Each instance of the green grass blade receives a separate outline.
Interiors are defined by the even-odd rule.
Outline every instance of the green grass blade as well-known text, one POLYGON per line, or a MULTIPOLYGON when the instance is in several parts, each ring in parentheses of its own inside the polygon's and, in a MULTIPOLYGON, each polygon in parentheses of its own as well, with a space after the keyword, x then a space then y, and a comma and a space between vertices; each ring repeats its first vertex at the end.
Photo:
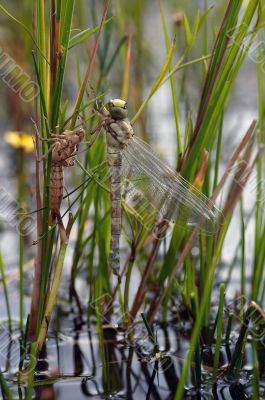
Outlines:
POLYGON ((51 129, 55 128, 58 122, 61 100, 63 84, 66 64, 69 45, 70 35, 73 16, 73 12, 75 0, 67 0, 63 3, 65 4, 63 8, 64 12, 62 12, 61 29, 61 37, 60 46, 63 53, 59 63, 58 68, 56 84, 55 89, 55 93, 52 105, 51 124, 51 129))
POLYGON ((9 299, 8 292, 5 275, 5 268, 2 257, 2 253, 0 251, 0 266, 1 280, 3 285, 4 295, 5 300, 6 304, 7 313, 9 325, 11 324, 11 317, 10 304, 9 299))
POLYGON ((13 400, 14 398, 11 391, 10 390, 8 386, 8 384, 4 377, 4 376, 1 370, 0 371, 0 384, 3 395, 5 396, 7 400, 13 400))
MULTIPOLYGON (((181 131, 180 133, 179 111, 178 101, 177 96, 177 91, 173 74, 172 74, 169 79, 170 79, 171 90, 173 103, 173 107, 175 122, 176 132, 177 154, 181 154, 182 152, 181 131)), ((170 45, 167 28, 163 10, 162 1, 163 0, 160 0, 160 11, 162 22, 163 27, 164 37, 167 53, 168 55, 170 51, 170 45)), ((169 72, 172 72, 173 69, 171 61, 169 67, 169 72)))
MULTIPOLYGON (((95 33, 100 29, 100 25, 99 25, 94 28, 88 28, 71 37, 69 41, 69 50, 76 46, 77 45, 82 43, 83 42, 95 33)), ((112 21, 113 17, 110 17, 104 21, 103 26, 104 26, 112 21)))
POLYGON ((139 109, 131 121, 132 126, 137 120, 140 116, 146 107, 149 101, 156 91, 157 91, 161 84, 164 78, 171 63, 176 44, 176 40, 174 39, 166 58, 164 63, 148 95, 141 105, 139 109))

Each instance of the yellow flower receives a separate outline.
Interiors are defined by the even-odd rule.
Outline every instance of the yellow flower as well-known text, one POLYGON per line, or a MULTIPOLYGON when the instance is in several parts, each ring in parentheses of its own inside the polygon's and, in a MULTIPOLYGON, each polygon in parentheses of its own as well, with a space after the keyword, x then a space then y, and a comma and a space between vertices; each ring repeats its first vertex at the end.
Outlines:
POLYGON ((25 132, 19 131, 9 131, 4 134, 4 140, 10 145, 15 148, 23 149, 23 150, 27 152, 31 152, 34 150, 34 146, 33 142, 32 137, 31 135, 25 132))

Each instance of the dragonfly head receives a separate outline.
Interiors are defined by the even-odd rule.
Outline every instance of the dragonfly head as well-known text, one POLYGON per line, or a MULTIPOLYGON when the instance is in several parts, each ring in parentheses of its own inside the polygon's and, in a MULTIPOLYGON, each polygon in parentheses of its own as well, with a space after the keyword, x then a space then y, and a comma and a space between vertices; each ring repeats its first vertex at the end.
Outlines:
POLYGON ((119 99, 113 99, 108 102, 107 107, 108 110, 111 115, 112 118, 117 119, 123 119, 127 117, 128 113, 127 106, 127 102, 123 100, 119 99))
POLYGON ((83 128, 79 128, 75 130, 75 134, 77 135, 77 139, 80 143, 84 138, 85 134, 85 132, 83 128))

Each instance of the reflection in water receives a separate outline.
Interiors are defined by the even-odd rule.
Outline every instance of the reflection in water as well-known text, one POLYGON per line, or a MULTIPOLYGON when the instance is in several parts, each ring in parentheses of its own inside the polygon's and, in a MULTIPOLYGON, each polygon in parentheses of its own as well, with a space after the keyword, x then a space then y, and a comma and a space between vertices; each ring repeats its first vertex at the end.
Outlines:
MULTIPOLYGON (((96 326, 92 325, 88 329, 84 324, 82 328, 74 322, 75 330, 69 328, 69 334, 61 335, 48 341, 46 352, 38 366, 38 379, 43 379, 41 388, 36 389, 37 398, 53 399, 55 394, 58 400, 93 398, 98 399, 173 399, 183 364, 185 353, 189 346, 187 332, 179 331, 176 326, 169 324, 163 324, 156 329, 159 345, 162 352, 162 357, 156 358, 147 336, 143 336, 144 328, 143 324, 138 324, 135 329, 135 335, 137 339, 132 345, 128 344, 124 332, 108 325, 97 334, 96 326), (53 379, 53 383, 49 385, 43 385, 48 376, 53 379), (52 378, 50 371, 55 371, 57 367, 58 376, 52 378), (176 346, 180 340, 182 347, 176 346)), ((238 400, 251 398, 252 382, 248 373, 243 371, 239 382, 226 382, 225 379, 219 381, 217 385, 212 383, 209 377, 212 367, 212 357, 204 357, 202 362, 206 362, 201 386, 195 381, 196 374, 191 374, 188 381, 185 394, 185 399, 227 399, 238 400)), ((228 345, 224 345, 222 349, 223 369, 227 364, 233 351, 228 345)), ((260 366, 264 365, 264 349, 260 350, 260 366)), ((246 351, 250 353, 251 346, 247 344, 246 351)), ((246 354, 249 369, 250 354, 246 354)), ((265 385, 265 381, 260 383, 265 385)))
MULTIPOLYGON (((171 323, 158 325, 155 330, 160 350, 158 354, 154 354, 154 346, 146 334, 144 325, 140 323, 135 326, 135 341, 128 343, 125 332, 108 325, 98 332, 98 327, 94 324, 81 326, 70 313, 61 312, 60 322, 56 321, 56 331, 61 333, 51 336, 44 347, 37 365, 34 391, 35 399, 46 400, 76 400, 88 398, 99 399, 153 399, 158 400, 173 399, 181 372, 185 355, 189 345, 189 333, 171 323)), ((251 368, 251 345, 247 342, 245 360, 245 369, 241 373, 238 381, 226 381, 224 377, 219 379, 218 384, 211 382, 211 373, 213 365, 213 360, 210 349, 204 348, 202 356, 202 383, 196 382, 195 365, 188 379, 184 399, 221 399, 230 400, 250 399, 252 391, 251 368)), ((19 345, 18 341, 19 331, 13 331, 10 337, 10 332, 5 330, 6 340, 1 336, 2 344, 6 343, 1 352, 1 369, 5 372, 5 376, 11 383, 15 376, 19 362, 19 345), (14 362, 16 356, 16 365, 14 362)), ((265 347, 261 345, 258 350, 261 384, 261 390, 265 391, 264 366, 265 347)), ((234 346, 226 344, 222 346, 222 370, 224 371, 234 350, 234 346)), ((13 393, 23 399, 28 390, 25 384, 18 389, 15 380, 11 386, 13 393)))
MULTIPOLYGON (((44 384, 47 377, 52 378, 54 374, 52 373, 49 374, 49 364, 47 356, 47 349, 45 344, 44 344, 37 363, 36 369, 37 373, 36 382, 40 381, 42 382, 41 386, 37 386, 35 390, 35 393, 36 399, 41 400, 55 400, 56 398, 55 392, 53 384, 44 384)), ((56 378, 56 375, 53 377, 56 378)))

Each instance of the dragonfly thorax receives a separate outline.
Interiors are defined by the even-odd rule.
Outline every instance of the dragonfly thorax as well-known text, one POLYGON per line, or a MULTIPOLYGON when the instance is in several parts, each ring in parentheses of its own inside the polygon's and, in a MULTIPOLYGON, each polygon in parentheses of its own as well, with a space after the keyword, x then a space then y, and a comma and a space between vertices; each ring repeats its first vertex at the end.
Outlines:
POLYGON ((52 153, 52 163, 57 165, 66 166, 71 166, 75 163, 73 157, 76 155, 78 150, 78 146, 82 141, 85 134, 84 129, 80 128, 72 131, 66 131, 62 134, 60 136, 53 146, 52 153))
POLYGON ((104 127, 107 133, 107 146, 121 150, 127 146, 129 140, 132 138, 133 134, 133 129, 128 119, 123 119, 117 120, 111 119, 104 127))

